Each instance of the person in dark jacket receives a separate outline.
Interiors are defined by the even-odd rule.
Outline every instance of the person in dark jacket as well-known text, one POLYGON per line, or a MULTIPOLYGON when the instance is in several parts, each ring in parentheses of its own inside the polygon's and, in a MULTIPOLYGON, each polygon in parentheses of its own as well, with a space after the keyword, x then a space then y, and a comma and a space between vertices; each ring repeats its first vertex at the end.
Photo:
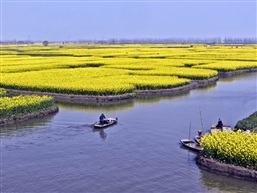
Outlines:
POLYGON ((220 118, 219 117, 218 124, 217 123, 216 128, 222 129, 223 128, 223 124, 220 118))
POLYGON ((106 119, 105 115, 102 113, 99 118, 100 122, 100 124, 104 124, 105 123, 105 119, 106 119))

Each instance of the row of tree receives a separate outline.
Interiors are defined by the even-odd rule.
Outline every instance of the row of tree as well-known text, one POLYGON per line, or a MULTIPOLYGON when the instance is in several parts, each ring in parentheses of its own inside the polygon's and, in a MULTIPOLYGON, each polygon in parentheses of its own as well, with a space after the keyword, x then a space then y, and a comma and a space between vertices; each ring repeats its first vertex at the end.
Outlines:
MULTIPOLYGON (((114 39, 114 38, 106 40, 87 40, 67 41, 58 42, 54 41, 50 42, 46 40, 42 42, 44 46, 46 46, 50 43, 59 43, 63 44, 68 43, 86 43, 107 44, 156 44, 154 43, 163 44, 257 44, 257 38, 225 38, 223 39, 218 37, 216 38, 165 38, 161 39, 155 38, 150 38, 130 39, 114 39)), ((0 41, 0 44, 30 44, 39 43, 39 41, 23 40, 20 41, 12 40, 0 41)))

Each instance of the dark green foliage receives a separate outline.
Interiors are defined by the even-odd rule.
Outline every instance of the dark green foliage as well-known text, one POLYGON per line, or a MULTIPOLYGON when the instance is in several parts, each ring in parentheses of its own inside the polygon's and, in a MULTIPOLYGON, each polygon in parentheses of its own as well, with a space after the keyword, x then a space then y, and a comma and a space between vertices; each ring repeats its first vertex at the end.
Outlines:
POLYGON ((46 46, 48 46, 49 42, 45 40, 44 42, 43 40, 43 45, 46 46))
POLYGON ((58 57, 69 56, 73 56, 73 54, 68 54, 54 53, 26 53, 28 54, 25 53, 20 55, 27 55, 37 57, 57 57, 60 56, 58 57))
POLYGON ((114 56, 110 55, 106 55, 108 56, 103 56, 103 58, 114 58, 114 56))
POLYGON ((104 65, 105 64, 95 63, 89 63, 87 64, 74 66, 74 65, 68 67, 71 68, 83 68, 92 67, 90 68, 95 67, 99 67, 104 65))
POLYGON ((0 97, 2 97, 6 95, 6 90, 4 88, 0 88, 0 97))
POLYGON ((248 117, 241 120, 237 122, 236 127, 235 125, 235 129, 250 130, 252 130, 257 127, 257 111, 255 112, 248 117))
POLYGON ((192 68, 191 67, 195 65, 193 64, 184 64, 184 67, 192 68))

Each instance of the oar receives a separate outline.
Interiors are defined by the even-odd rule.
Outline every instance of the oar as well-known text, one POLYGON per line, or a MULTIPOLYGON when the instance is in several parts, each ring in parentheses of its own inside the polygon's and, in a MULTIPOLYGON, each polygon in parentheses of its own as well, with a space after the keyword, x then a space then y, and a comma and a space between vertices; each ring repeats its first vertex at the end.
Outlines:
POLYGON ((202 134, 203 132, 203 123, 201 114, 201 110, 199 106, 200 116, 202 129, 202 134))

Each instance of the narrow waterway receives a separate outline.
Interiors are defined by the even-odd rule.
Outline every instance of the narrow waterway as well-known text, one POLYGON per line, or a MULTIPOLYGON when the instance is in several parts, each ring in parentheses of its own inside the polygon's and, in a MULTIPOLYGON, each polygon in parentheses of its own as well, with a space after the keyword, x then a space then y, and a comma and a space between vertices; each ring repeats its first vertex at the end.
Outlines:
POLYGON ((66 193, 77 193, 81 192, 96 193, 108 192, 112 193, 187 192, 243 192, 254 193, 257 189, 257 183, 239 180, 214 174, 201 170, 195 163, 195 154, 181 147, 179 139, 189 137, 189 126, 191 121, 191 138, 196 135, 198 130, 202 129, 200 115, 202 119, 204 132, 208 131, 211 125, 221 118, 223 123, 235 126, 237 121, 248 116, 257 109, 257 73, 252 73, 219 80, 216 85, 206 88, 193 90, 186 94, 177 96, 151 97, 111 104, 96 104, 77 105, 59 104, 60 110, 57 114, 40 119, 33 120, 20 124, 1 128, 1 193, 55 193, 59 192, 66 193), (105 130, 95 131, 89 126, 96 121, 102 112, 108 117, 118 117, 118 124, 105 130))

